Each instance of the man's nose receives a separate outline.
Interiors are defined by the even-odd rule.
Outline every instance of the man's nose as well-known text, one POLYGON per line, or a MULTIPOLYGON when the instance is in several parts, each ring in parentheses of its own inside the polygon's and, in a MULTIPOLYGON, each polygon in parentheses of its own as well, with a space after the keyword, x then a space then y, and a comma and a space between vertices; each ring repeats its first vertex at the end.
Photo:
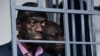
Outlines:
POLYGON ((43 30, 43 28, 41 24, 37 24, 36 27, 35 31, 42 32, 43 30))

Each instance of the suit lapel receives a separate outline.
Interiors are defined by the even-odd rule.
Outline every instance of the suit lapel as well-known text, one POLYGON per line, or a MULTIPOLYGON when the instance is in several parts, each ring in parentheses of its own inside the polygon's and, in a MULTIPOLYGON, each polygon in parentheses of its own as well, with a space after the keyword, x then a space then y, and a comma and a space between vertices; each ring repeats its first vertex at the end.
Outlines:
MULTIPOLYGON (((17 44, 17 55, 19 56, 23 56, 21 51, 19 47, 18 46, 17 44)), ((9 51, 10 49, 12 53, 12 42, 10 42, 9 45, 9 51)))
POLYGON ((18 56, 23 56, 23 55, 19 47, 18 46, 17 44, 17 48, 18 56))

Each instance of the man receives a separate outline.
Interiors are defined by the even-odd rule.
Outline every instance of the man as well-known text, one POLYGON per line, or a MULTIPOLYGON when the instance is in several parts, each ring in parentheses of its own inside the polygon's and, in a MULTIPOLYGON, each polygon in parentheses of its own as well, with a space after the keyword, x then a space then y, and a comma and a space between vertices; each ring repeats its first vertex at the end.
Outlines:
MULTIPOLYGON (((45 24, 47 20, 47 15, 46 14, 42 12, 28 11, 23 10, 19 10, 18 12, 17 21, 16 19, 17 23, 16 24, 18 33, 17 37, 18 39, 29 40, 42 40, 43 38, 42 39, 43 35, 44 37, 43 32, 45 28, 45 24)), ((18 49, 17 47, 18 52, 18 56, 28 56, 26 55, 33 56, 49 56, 49 54, 44 51, 40 45, 41 44, 29 43, 18 43, 18 49)), ((11 43, 8 43, 8 44, 1 46, 0 47, 0 56, 12 56, 12 49, 11 45, 12 47, 11 43)), ((36 3, 28 2, 26 3, 25 3, 21 6, 26 6, 37 7, 37 4, 36 3)))
MULTIPOLYGON (((46 25, 45 34, 46 32, 46 37, 43 39, 47 40, 52 41, 50 40, 57 41, 64 41, 63 31, 61 30, 60 25, 57 24, 57 23, 50 21, 48 21, 46 25)), ((59 56, 60 53, 61 55, 64 48, 64 44, 58 43, 52 43, 54 44, 50 43, 49 44, 48 43, 44 44, 43 48, 45 48, 43 49, 51 55, 54 56, 59 56)))

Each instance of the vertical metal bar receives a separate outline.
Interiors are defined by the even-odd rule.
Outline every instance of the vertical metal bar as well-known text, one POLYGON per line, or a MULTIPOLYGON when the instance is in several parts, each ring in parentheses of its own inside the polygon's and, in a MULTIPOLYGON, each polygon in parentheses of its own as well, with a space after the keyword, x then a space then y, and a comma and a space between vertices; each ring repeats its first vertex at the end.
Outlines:
MULTIPOLYGON (((92 42, 92 27, 91 29, 92 25, 92 19, 89 17, 91 16, 88 17, 89 21, 89 32, 90 38, 90 42, 92 42)), ((92 50, 93 46, 94 45, 90 45, 91 47, 91 55, 93 56, 93 53, 92 55, 93 52, 93 48, 92 50)))
POLYGON ((46 7, 52 8, 53 6, 53 0, 46 0, 46 7))
MULTIPOLYGON (((53 1, 51 0, 46 0, 46 7, 49 8, 53 8, 53 1)), ((54 20, 53 17, 54 19, 53 13, 48 13, 48 20, 53 21, 54 20)))
MULTIPOLYGON (((82 42, 85 42, 85 25, 84 21, 85 23, 84 19, 84 15, 82 13, 81 16, 81 25, 82 31, 81 29, 82 33, 82 42)), ((86 44, 82 45, 82 51, 83 53, 82 52, 83 56, 86 56, 86 45, 84 45, 86 44)), ((80 0, 80 7, 82 11, 84 6, 84 5, 82 0, 80 0)))
MULTIPOLYGON (((92 18, 94 16, 89 16, 89 17, 91 20, 91 32, 90 32, 92 36, 91 37, 91 42, 94 42, 93 38, 94 39, 95 39, 94 36, 95 38, 94 34, 97 32, 94 31, 95 25, 94 27, 94 22, 92 18)), ((90 55, 95 56, 97 56, 93 53, 96 53, 96 50, 93 50, 97 48, 95 47, 94 49, 94 45, 91 45, 91 50, 92 54, 90 55)))
MULTIPOLYGON (((56 13, 56 21, 59 25, 60 23, 59 13, 56 13)), ((55 0, 56 4, 55 3, 56 8, 59 8, 59 1, 57 0, 55 0)))
POLYGON ((56 2, 56 8, 59 8, 59 0, 55 0, 56 2))
POLYGON ((63 9, 67 10, 68 8, 68 3, 67 5, 68 0, 63 0, 63 9))
MULTIPOLYGON (((81 24, 82 30, 82 42, 85 42, 85 29, 84 25, 85 27, 84 22, 84 15, 81 15, 81 22, 82 26, 81 24)), ((86 45, 84 45, 86 44, 82 45, 83 56, 86 56, 86 45)))
POLYGON ((38 6, 39 8, 43 8, 43 0, 38 0, 38 6))
MULTIPOLYGON (((91 31, 92 35, 91 33, 92 37, 91 43, 92 42, 96 42, 96 38, 95 40, 96 34, 96 30, 93 18, 94 18, 93 15, 88 16, 90 17, 91 21, 91 25, 92 31, 91 29, 92 33, 91 31)), ((88 2, 88 10, 92 11, 93 9, 94 11, 94 2, 93 1, 95 0, 87 0, 88 2)), ((95 52, 96 54, 96 45, 91 45, 92 52, 91 50, 92 54, 92 56, 96 56, 95 52)))
POLYGON ((65 55, 67 56, 70 56, 70 45, 69 36, 69 32, 68 19, 68 14, 65 13, 64 16, 64 29, 65 33, 64 31, 65 41, 65 53, 66 51, 65 55))
POLYGON ((91 1, 93 0, 87 0, 88 4, 87 2, 87 10, 91 10, 92 9, 92 5, 91 1))
MULTIPOLYGON (((70 45, 69 34, 69 30, 68 17, 68 13, 65 13, 64 11, 64 29, 65 33, 64 31, 65 43, 65 53, 66 51, 65 56, 70 56, 70 45)), ((63 0, 63 6, 64 8, 62 9, 67 10, 68 8, 67 0, 63 0)))
MULTIPOLYGON (((96 37, 95 39, 96 35, 96 27, 95 29, 96 26, 94 24, 94 19, 93 21, 94 17, 92 14, 92 25, 93 23, 92 32, 93 30, 92 34, 93 38, 92 36, 93 42, 96 42, 96 37)), ((96 53, 97 53, 96 49, 96 45, 92 45, 93 47, 93 56, 96 56, 95 52, 96 53)), ((94 0, 91 0, 91 11, 94 10, 94 0)))
MULTIPOLYGON (((60 16, 59 18, 60 14, 61 13, 56 13, 56 18, 55 23, 56 21, 59 25, 60 23, 60 16)), ((54 19, 55 19, 55 18, 54 17, 54 19)))
POLYGON ((12 27, 11 25, 12 35, 12 56, 17 56, 17 44, 16 31, 16 21, 15 14, 16 16, 15 4, 15 0, 10 0, 11 12, 11 23, 12 27))
MULTIPOLYGON (((96 42, 96 29, 95 26, 96 28, 93 18, 94 20, 94 16, 92 14, 91 18, 92 22, 92 42, 96 42)), ((92 49, 93 49, 92 54, 93 56, 97 56, 95 55, 96 51, 96 45, 92 45, 92 49)))
MULTIPOLYGON (((75 14, 72 14, 72 31, 73 35, 72 35, 74 43, 75 41, 76 43, 76 35, 75 31, 76 33, 75 28, 75 14)), ((73 55, 76 56, 77 56, 76 45, 77 44, 73 44, 73 55)), ((74 9, 74 0, 71 0, 71 5, 72 3, 71 8, 72 9, 74 9)))

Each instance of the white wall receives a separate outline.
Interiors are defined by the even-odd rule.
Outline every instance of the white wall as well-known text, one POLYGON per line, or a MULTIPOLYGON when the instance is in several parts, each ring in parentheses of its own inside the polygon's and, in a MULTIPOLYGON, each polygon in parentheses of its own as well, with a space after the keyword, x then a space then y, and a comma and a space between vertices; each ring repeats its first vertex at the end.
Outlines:
POLYGON ((10 13, 9 0, 0 0, 0 45, 1 45, 10 41, 11 39, 11 24, 10 17, 10 13))
POLYGON ((100 0, 94 0, 94 4, 95 6, 99 6, 100 4, 100 0))

